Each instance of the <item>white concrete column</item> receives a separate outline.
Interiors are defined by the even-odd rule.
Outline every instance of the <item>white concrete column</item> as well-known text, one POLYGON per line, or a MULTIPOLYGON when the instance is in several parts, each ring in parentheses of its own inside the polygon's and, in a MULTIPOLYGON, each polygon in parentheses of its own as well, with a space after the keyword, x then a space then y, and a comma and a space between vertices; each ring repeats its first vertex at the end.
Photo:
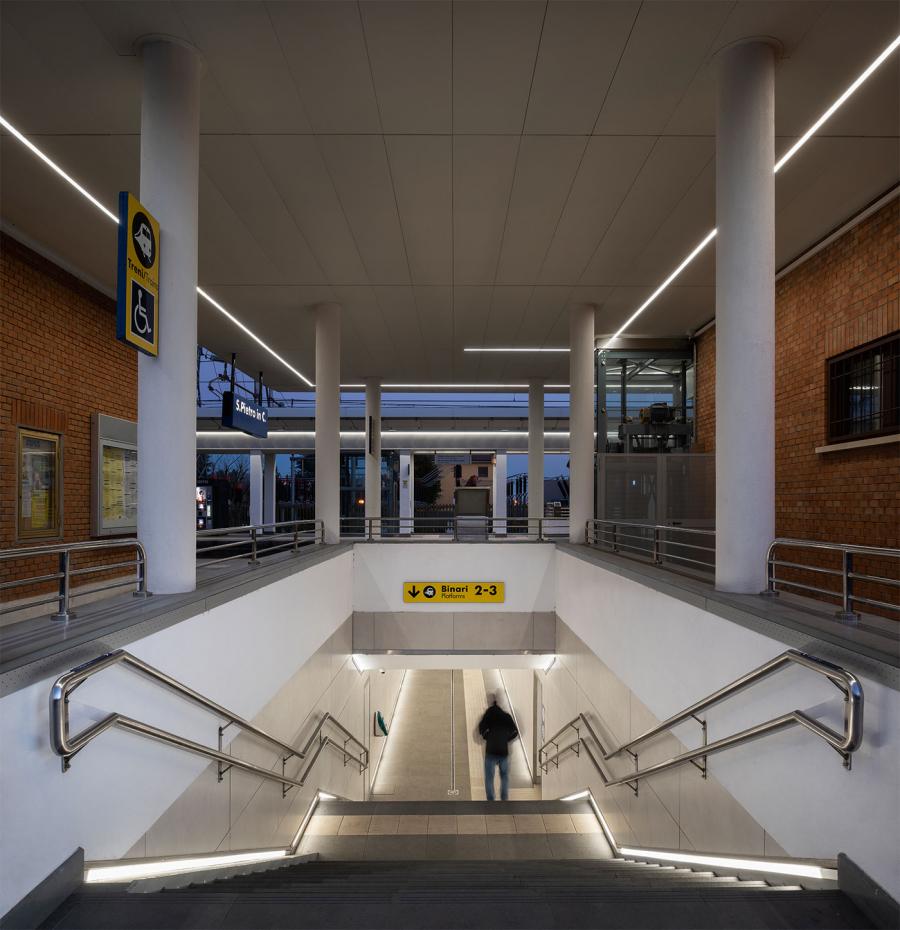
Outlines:
POLYGON ((728 592, 757 593, 765 587, 765 554, 774 534, 774 244, 774 48, 766 41, 752 41, 730 47, 720 54, 718 79, 716 173, 717 240, 716 251, 716 588, 728 592))
POLYGON ((276 522, 276 454, 268 453, 263 456, 263 471, 262 475, 263 495, 263 524, 272 524, 276 522))
POLYGON ((508 466, 507 453, 503 451, 496 451, 494 460, 492 498, 493 530, 494 535, 505 535, 507 531, 507 478, 508 466))
POLYGON ((570 542, 585 543, 586 521, 593 517, 594 460, 594 374, 595 308, 592 303, 572 306, 570 315, 570 542))
POLYGON ((409 535, 412 531, 412 518, 414 514, 414 489, 413 456, 411 452, 401 452, 399 456, 399 501, 400 535, 409 535))
POLYGON ((258 451, 254 451, 249 454, 250 463, 249 486, 249 523, 254 526, 260 525, 263 521, 264 504, 263 477, 263 454, 258 451))
POLYGON ((340 536, 340 304, 324 303, 315 307, 316 361, 315 377, 316 383, 315 437, 315 518, 323 521, 325 543, 337 543, 340 536))
POLYGON ((138 353, 138 535, 147 550, 148 589, 157 594, 193 591, 196 583, 196 392, 199 100, 200 57, 194 49, 174 42, 151 40, 142 45, 143 86, 141 116, 140 199, 160 224, 159 356, 155 358, 138 353))
MULTIPOLYGON (((529 385, 528 454, 528 517, 532 522, 544 517, 544 385, 542 381, 532 381, 529 385)), ((529 526, 529 532, 537 533, 538 523, 529 526)))
POLYGON ((365 517, 373 519, 381 518, 381 388, 378 379, 368 379, 366 383, 365 405, 366 421, 365 488, 365 517))

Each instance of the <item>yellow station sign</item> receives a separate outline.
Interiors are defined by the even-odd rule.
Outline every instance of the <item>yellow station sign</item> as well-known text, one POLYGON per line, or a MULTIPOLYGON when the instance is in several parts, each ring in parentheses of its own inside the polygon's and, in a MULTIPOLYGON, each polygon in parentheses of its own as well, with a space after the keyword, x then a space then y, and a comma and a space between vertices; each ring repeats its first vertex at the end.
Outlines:
POLYGON ((119 205, 118 279, 117 308, 117 338, 150 355, 157 356, 159 345, 159 252, 160 232, 158 222, 132 194, 121 191, 119 205))
POLYGON ((403 587, 403 603, 424 604, 471 603, 503 603, 505 599, 505 583, 497 581, 463 582, 452 581, 421 581, 417 582, 404 582, 403 587))

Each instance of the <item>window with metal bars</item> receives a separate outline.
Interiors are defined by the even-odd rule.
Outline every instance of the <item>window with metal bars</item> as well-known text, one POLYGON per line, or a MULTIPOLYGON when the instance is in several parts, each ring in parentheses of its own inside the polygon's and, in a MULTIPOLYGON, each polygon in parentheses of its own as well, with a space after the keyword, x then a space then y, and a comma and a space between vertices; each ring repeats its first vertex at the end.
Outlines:
POLYGON ((900 331, 889 336, 827 360, 828 412, 828 442, 842 442, 891 434, 900 431, 900 331))

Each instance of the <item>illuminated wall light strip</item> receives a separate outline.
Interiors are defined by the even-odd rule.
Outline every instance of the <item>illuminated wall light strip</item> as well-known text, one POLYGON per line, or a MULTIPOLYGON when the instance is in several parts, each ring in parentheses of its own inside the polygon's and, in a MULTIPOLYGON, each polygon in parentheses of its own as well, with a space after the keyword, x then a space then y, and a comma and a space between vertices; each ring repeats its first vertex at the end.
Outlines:
MULTIPOLYGON (((96 207, 118 225, 118 216, 107 208, 71 176, 29 140, 4 117, 0 114, 0 125, 96 207)), ((197 293, 244 332, 273 357, 310 387, 314 387, 313 383, 284 359, 231 313, 198 286, 197 293)))
MULTIPOLYGON (((380 434, 384 437, 393 437, 402 436, 438 438, 457 436, 503 438, 528 437, 528 431, 500 431, 496 430, 472 431, 459 431, 455 430, 433 431, 411 430, 406 431, 392 430, 385 430, 380 434)), ((315 437, 315 431, 282 431, 278 430, 271 433, 269 438, 288 436, 305 437, 315 437)), ((235 434, 229 430, 209 430, 196 432, 197 437, 210 436, 230 436, 235 434)), ((364 438, 366 434, 362 431, 340 431, 341 438, 364 438)), ((569 437, 569 431, 552 431, 543 433, 545 437, 569 437)))
POLYGON ((108 882, 121 882, 177 874, 227 866, 248 864, 285 858, 287 851, 282 848, 243 853, 173 859, 166 859, 110 866, 97 866, 87 869, 83 880, 87 883, 108 882))
MULTIPOLYGON (((877 57, 825 111, 812 125, 774 165, 773 170, 775 174, 798 152, 821 127, 891 55, 900 45, 900 36, 897 36, 877 57)), ((714 228, 666 280, 638 309, 615 334, 601 348, 608 349, 612 341, 619 337, 630 324, 653 302, 716 235, 718 231, 714 228)))
POLYGON ((731 868, 737 870, 768 872, 799 877, 832 880, 837 880, 837 871, 809 864, 701 855, 671 852, 661 852, 657 850, 626 847, 620 847, 619 852, 623 855, 695 865, 731 868))

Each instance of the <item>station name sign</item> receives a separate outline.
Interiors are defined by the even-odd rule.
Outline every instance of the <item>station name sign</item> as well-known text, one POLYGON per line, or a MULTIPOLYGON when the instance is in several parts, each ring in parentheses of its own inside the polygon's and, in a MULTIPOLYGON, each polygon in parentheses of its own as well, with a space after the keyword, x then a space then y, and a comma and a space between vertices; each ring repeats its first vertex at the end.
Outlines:
POLYGON ((123 191, 119 196, 119 216, 117 282, 117 338, 150 356, 158 356, 160 315, 159 294, 159 255, 160 231, 158 222, 131 193, 123 191))
POLYGON ((503 603, 505 599, 505 583, 497 581, 465 582, 428 581, 424 582, 403 582, 403 603, 424 604, 471 603, 503 603))
POLYGON ((266 438, 268 433, 268 412, 266 408, 256 402, 236 395, 230 391, 225 391, 222 396, 222 408, 221 421, 223 427, 239 430, 250 435, 260 438, 266 438))

